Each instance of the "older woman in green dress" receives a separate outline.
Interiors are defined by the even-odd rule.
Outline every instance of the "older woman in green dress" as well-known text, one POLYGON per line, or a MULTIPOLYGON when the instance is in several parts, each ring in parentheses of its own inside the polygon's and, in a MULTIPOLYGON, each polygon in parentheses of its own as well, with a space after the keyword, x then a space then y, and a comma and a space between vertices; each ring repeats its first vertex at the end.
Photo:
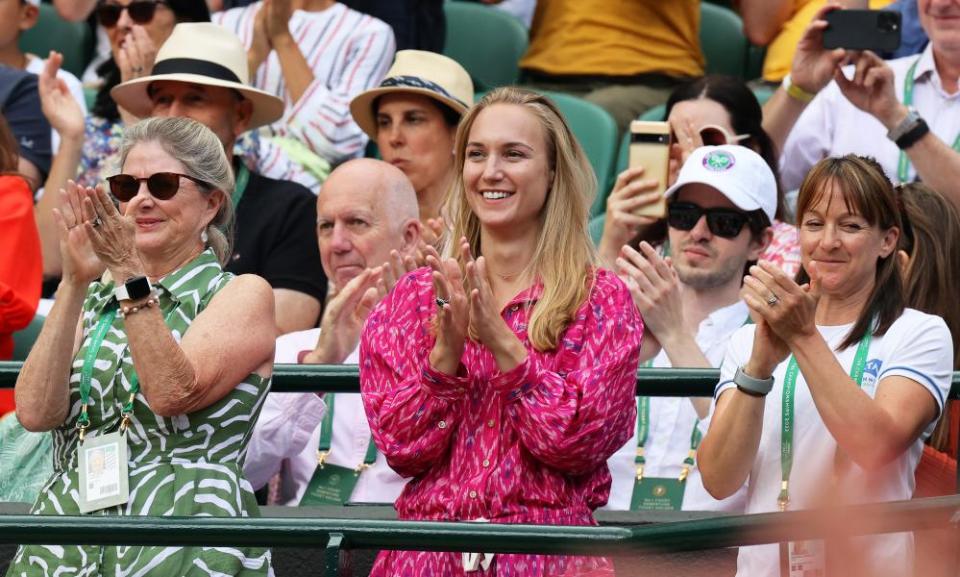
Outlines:
MULTIPOLYGON (((269 385, 272 368, 274 323, 272 290, 264 280, 254 276, 233 277, 220 268, 230 253, 229 230, 232 217, 231 194, 234 184, 229 162, 216 135, 189 118, 147 119, 126 131, 121 153, 122 174, 108 178, 113 197, 120 201, 119 212, 105 191, 71 186, 61 193, 61 205, 54 215, 59 225, 63 275, 54 306, 16 384, 17 418, 30 431, 54 431, 54 472, 33 508, 34 514, 256 516, 256 501, 240 470, 249 434, 269 385)), ((19 549, 8 575, 45 575, 61 572, 90 575, 265 575, 271 572, 267 550, 217 548, 24 546, 19 549)))

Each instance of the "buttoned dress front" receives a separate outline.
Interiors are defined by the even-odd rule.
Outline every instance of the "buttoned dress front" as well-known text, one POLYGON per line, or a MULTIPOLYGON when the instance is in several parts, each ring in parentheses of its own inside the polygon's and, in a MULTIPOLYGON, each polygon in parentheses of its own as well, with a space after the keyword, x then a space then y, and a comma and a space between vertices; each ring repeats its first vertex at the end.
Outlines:
MULTIPOLYGON (((435 341, 433 325, 436 309, 430 269, 420 269, 404 277, 370 315, 361 338, 360 374, 363 399, 374 440, 394 471, 411 478, 396 503, 399 519, 557 525, 596 525, 591 512, 606 502, 612 481, 605 461, 630 437, 635 421, 635 382, 643 324, 624 284, 608 270, 595 270, 588 298, 573 315, 555 350, 535 351, 527 337, 527 324, 543 287, 536 284, 517 295, 502 311, 503 319, 529 351, 526 360, 509 372, 500 373, 490 349, 468 339, 456 377, 432 370, 428 360, 435 341)), ((535 576, 610 573, 610 564, 604 558, 502 554, 482 574, 535 576)), ((435 576, 464 574, 461 553, 384 551, 379 555, 371 575, 435 576)))

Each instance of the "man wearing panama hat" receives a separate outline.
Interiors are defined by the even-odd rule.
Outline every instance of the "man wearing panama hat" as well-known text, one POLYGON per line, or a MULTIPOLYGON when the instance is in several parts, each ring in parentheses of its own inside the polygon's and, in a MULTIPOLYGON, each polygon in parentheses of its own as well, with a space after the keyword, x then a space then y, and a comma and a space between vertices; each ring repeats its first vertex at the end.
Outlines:
MULTIPOLYGON (((279 98, 249 86, 246 52, 239 38, 220 26, 208 23, 184 23, 176 26, 172 34, 160 49, 151 75, 127 81, 113 88, 111 95, 118 104, 138 116, 184 116, 203 123, 217 135, 228 152, 233 150, 237 138, 246 131, 272 123, 282 117, 285 105, 279 98)), ((236 213, 235 251, 226 270, 236 274, 251 273, 263 276, 274 289, 278 334, 312 328, 318 318, 327 287, 326 278, 318 264, 320 257, 315 235, 316 210, 315 197, 308 189, 294 182, 269 178, 248 168, 239 158, 234 157, 236 188, 233 197, 236 213)))

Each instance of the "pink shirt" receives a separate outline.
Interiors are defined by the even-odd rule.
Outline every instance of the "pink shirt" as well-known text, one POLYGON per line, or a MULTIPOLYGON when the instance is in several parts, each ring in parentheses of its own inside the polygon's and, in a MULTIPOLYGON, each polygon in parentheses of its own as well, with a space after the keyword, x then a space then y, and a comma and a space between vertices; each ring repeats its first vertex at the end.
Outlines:
MULTIPOLYGON (((489 349, 468 340, 457 377, 433 371, 427 360, 434 343, 430 325, 436 310, 430 270, 425 268, 407 275, 375 309, 364 327, 360 352, 360 381, 366 413, 377 446, 397 473, 413 477, 395 504, 399 518, 423 520, 488 520, 495 523, 594 525, 592 511, 607 501, 612 480, 605 461, 631 436, 635 421, 635 382, 643 324, 624 284, 613 273, 599 268, 590 294, 566 329, 556 350, 538 353, 527 341, 526 326, 542 286, 535 286, 520 293, 504 309, 501 316, 528 348, 528 359, 507 373, 501 373, 489 349)), ((378 559, 373 575, 391 574, 412 569, 411 575, 457 574, 462 570, 458 553, 383 552, 378 559)), ((541 575, 588 571, 606 563, 603 559, 497 555, 497 571, 521 575, 541 575)))

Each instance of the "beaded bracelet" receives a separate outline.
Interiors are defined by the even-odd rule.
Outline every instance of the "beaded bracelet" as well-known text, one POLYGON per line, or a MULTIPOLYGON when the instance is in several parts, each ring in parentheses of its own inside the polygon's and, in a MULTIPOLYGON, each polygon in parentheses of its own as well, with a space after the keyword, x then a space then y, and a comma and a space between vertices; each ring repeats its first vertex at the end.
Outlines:
POLYGON ((129 315, 139 312, 141 310, 154 306, 159 306, 159 301, 156 296, 152 296, 142 303, 137 305, 125 306, 121 306, 119 313, 120 318, 124 318, 129 315))

